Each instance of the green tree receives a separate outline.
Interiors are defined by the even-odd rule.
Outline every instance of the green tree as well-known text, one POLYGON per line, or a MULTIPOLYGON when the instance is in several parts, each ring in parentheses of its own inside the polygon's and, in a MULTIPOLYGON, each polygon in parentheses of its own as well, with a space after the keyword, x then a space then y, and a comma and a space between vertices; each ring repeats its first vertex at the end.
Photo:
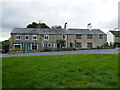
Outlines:
POLYGON ((10 51, 9 50, 9 44, 10 44, 9 40, 5 40, 3 41, 2 42, 2 48, 4 52, 10 51))
POLYGON ((61 46, 62 47, 60 48, 65 47, 65 40, 57 40, 57 44, 58 42, 61 46))
POLYGON ((38 24, 36 22, 32 22, 32 24, 27 25, 27 28, 37 28, 38 24))
POLYGON ((59 25, 54 25, 50 27, 53 29, 61 29, 63 28, 59 25))
POLYGON ((27 28, 51 28, 48 26, 44 23, 40 23, 32 22, 32 24, 27 25, 27 28))

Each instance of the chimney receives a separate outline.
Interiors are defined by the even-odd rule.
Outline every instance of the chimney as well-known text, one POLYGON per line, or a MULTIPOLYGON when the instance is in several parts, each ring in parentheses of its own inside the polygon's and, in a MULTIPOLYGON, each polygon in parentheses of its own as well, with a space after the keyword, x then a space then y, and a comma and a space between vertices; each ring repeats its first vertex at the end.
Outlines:
POLYGON ((67 30, 67 21, 64 25, 64 29, 67 30))
POLYGON ((87 26, 87 29, 91 30, 92 28, 92 26, 90 22, 87 26))

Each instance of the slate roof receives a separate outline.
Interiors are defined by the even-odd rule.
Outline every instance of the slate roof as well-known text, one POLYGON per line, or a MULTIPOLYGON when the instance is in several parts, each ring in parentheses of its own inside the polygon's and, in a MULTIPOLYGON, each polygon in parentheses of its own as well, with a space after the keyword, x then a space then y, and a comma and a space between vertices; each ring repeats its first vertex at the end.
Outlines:
POLYGON ((29 40, 21 40, 23 41, 19 40, 16 40, 15 43, 39 43, 37 41, 29 40))
POLYGON ((85 29, 67 29, 69 30, 61 29, 45 29, 31 28, 14 28, 12 32, 10 33, 13 34, 33 34, 31 35, 36 34, 36 35, 39 34, 106 34, 104 32, 99 29, 91 29, 93 30, 85 29))
POLYGON ((109 31, 116 37, 120 37, 120 31, 109 31))

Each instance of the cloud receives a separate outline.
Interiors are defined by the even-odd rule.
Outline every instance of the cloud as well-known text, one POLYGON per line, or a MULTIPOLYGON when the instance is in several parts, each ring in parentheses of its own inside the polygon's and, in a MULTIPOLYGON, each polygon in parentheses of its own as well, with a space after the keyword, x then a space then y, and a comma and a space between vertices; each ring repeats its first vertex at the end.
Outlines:
MULTIPOLYGON (((64 22, 68 22, 68 28, 84 28, 88 27, 86 25, 91 22, 93 26, 93 28, 105 28, 106 30, 110 28, 113 29, 117 26, 118 11, 117 10, 118 1, 112 0, 88 0, 90 1, 86 0, 33 0, 35 1, 29 0, 24 0, 20 1, 12 0, 12 2, 8 2, 8 0, 6 0, 1 4, 0 2, 0 6, 2 6, 2 16, 4 17, 0 18, 0 21, 2 21, 3 28, 3 32, 6 32, 6 36, 7 34, 9 37, 9 33, 14 27, 18 27, 23 28, 30 23, 31 23, 34 21, 36 22, 41 21, 46 23, 50 26, 55 25, 60 25, 64 26, 64 22)), ((2 28, 1 25, 0 28, 2 28)))

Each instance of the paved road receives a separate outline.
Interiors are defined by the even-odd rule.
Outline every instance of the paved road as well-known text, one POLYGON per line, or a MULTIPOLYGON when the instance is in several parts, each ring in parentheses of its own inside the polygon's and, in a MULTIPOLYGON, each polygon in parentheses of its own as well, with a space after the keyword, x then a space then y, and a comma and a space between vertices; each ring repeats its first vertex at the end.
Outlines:
POLYGON ((47 52, 33 53, 29 53, 15 54, 6 54, 0 55, 0 57, 7 57, 20 56, 31 56, 44 55, 60 55, 73 54, 118 54, 119 53, 120 55, 120 50, 116 49, 96 49, 94 50, 85 50, 71 51, 67 51, 53 52, 47 52))

